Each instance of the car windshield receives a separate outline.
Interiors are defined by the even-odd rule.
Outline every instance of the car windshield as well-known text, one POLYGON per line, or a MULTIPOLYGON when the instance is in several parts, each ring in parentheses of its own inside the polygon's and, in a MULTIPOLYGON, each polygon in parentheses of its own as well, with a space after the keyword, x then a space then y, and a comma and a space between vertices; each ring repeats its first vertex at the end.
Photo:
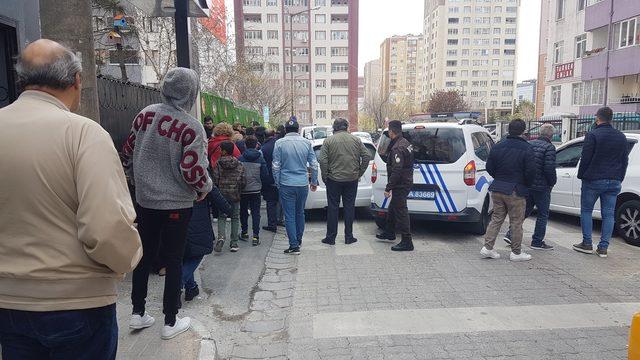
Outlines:
MULTIPOLYGON (((420 163, 432 163, 447 164, 456 162, 466 151, 463 130, 456 128, 432 128, 416 127, 416 128, 404 131, 403 135, 412 145, 413 153, 415 162, 420 163)), ((388 136, 388 132, 384 131, 378 146, 378 151, 383 161, 386 162, 387 151, 391 140, 388 136)))

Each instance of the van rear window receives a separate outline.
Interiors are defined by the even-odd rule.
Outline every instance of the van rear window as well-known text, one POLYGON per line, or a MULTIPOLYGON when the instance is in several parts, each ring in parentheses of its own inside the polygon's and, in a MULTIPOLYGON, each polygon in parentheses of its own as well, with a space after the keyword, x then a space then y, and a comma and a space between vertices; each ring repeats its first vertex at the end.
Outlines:
MULTIPOLYGON (((450 128, 420 128, 416 129, 411 129, 403 132, 403 136, 412 144, 414 159, 416 163, 426 163, 447 164, 456 162, 466 151, 464 136, 462 129, 450 128)), ((385 163, 386 161, 388 147, 391 141, 386 130, 381 137, 378 147, 378 152, 385 163)))

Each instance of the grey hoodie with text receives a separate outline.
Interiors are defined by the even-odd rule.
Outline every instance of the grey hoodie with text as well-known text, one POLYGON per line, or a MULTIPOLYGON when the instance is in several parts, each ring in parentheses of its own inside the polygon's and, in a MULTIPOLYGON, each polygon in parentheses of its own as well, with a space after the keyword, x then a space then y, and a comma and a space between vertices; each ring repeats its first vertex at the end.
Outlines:
POLYGON ((140 206, 151 209, 164 210, 191 208, 198 193, 209 192, 213 186, 207 169, 209 165, 206 152, 207 141, 205 131, 201 123, 188 113, 195 103, 199 88, 199 80, 196 72, 186 68, 175 68, 168 71, 163 80, 161 87, 163 102, 147 106, 136 117, 133 122, 131 132, 123 148, 123 168, 135 186, 136 200, 140 206))

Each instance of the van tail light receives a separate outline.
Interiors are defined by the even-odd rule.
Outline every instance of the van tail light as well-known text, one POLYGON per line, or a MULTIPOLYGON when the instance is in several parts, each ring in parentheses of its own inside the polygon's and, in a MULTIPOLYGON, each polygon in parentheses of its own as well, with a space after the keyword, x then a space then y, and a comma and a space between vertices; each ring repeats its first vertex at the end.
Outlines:
POLYGON ((463 180, 464 178, 464 183, 469 186, 474 186, 476 183, 476 166, 475 161, 472 160, 465 166, 464 171, 463 180))
POLYGON ((374 183, 377 181, 377 165, 374 163, 372 166, 371 178, 371 182, 374 183))

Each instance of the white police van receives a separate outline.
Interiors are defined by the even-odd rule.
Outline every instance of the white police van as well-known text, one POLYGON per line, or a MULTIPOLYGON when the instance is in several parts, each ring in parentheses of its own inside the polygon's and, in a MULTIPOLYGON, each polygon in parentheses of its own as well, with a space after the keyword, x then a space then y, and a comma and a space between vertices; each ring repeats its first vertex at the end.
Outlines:
MULTIPOLYGON (((457 222, 468 224, 471 232, 483 235, 489 222, 492 208, 488 188, 493 178, 486 172, 486 161, 494 142, 486 128, 473 124, 437 123, 403 124, 403 135, 412 145, 414 160, 413 187, 408 198, 408 209, 412 219, 457 222)), ((386 223, 385 219, 390 200, 384 197, 384 191, 387 184, 386 158, 389 144, 388 130, 385 130, 379 141, 372 172, 373 192, 371 211, 379 227, 383 228, 386 223)))

